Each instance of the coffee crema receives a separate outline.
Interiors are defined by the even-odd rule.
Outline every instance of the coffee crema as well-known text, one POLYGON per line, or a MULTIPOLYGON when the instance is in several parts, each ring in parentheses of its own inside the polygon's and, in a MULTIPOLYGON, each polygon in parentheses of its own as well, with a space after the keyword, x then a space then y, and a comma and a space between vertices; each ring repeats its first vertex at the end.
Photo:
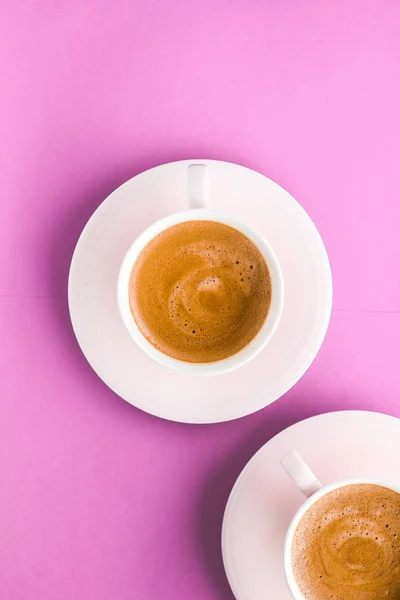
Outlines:
POLYGON ((400 600, 400 494, 388 488, 373 484, 352 484, 337 489, 327 494, 313 504, 302 518, 295 532, 292 545, 292 568, 298 587, 306 599, 314 600, 400 600))
POLYGON ((132 269, 129 286, 129 299, 132 314, 141 333, 158 350, 176 359, 192 363, 206 363, 221 360, 233 355, 248 345, 260 330, 266 319, 271 301, 271 279, 264 257, 252 241, 236 229, 218 222, 202 220, 194 220, 174 225, 155 236, 141 251, 132 269))

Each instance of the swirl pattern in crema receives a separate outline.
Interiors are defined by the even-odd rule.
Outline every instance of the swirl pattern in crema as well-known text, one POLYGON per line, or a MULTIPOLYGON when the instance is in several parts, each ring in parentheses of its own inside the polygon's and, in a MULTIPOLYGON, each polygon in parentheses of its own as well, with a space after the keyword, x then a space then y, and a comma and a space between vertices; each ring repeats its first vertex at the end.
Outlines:
POLYGON ((140 253, 132 270, 129 287, 129 295, 132 314, 140 330, 150 343, 162 352, 176 359, 193 363, 206 363, 221 360, 235 354, 247 345, 257 334, 266 320, 271 300, 271 279, 265 259, 254 243, 243 234, 230 226, 214 221, 196 220, 177 224, 163 231, 150 241, 140 253))
POLYGON ((314 503, 302 518, 295 532, 292 548, 292 567, 298 586, 304 597, 310 600, 400 600, 400 493, 385 487, 373 484, 352 484, 330 492, 314 503))

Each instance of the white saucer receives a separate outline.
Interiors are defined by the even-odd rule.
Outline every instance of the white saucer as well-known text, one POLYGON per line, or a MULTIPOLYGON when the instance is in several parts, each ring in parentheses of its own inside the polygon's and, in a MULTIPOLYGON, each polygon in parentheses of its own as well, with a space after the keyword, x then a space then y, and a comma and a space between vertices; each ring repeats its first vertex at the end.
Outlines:
POLYGON ((400 454, 400 420, 386 415, 360 411, 345 411, 313 417, 288 428, 262 447, 242 471, 231 493, 225 512, 222 533, 222 549, 225 568, 230 585, 237 600, 263 600, 267 599, 291 600, 291 595, 287 587, 283 570, 283 551, 285 534, 293 516, 305 499, 289 478, 280 464, 280 459, 291 450, 296 448, 323 484, 346 479, 356 478, 377 479, 400 485, 398 458, 400 454))
POLYGON ((100 378, 116 393, 135 406, 154 415, 181 422, 205 423, 225 421, 249 414, 270 404, 290 389, 306 371, 317 354, 325 335, 331 313, 332 293, 331 271, 324 245, 312 221, 290 194, 266 177, 241 166, 212 160, 193 160, 166 164, 145 172, 131 179, 112 193, 93 214, 80 237, 72 261, 69 280, 69 304, 72 324, 83 353, 100 378), (154 363, 137 348, 124 328, 117 308, 116 295, 117 274, 124 254, 137 235, 154 221, 164 216, 187 208, 187 166, 195 161, 208 165, 210 176, 210 208, 231 214, 259 230, 271 244, 280 262, 285 282, 285 302, 282 317, 277 330, 265 349, 249 363, 230 373, 208 378, 194 378, 172 372, 154 363))

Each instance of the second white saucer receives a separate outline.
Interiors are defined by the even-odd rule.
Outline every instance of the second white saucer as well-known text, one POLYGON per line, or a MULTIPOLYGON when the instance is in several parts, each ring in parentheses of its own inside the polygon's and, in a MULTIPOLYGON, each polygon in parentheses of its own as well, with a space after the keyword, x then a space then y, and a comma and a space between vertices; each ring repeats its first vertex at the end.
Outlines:
POLYGON ((294 515, 305 499, 281 466, 281 458, 293 450, 297 450, 323 484, 349 479, 367 479, 389 481, 400 486, 400 476, 397 458, 400 454, 400 420, 383 414, 360 411, 345 411, 321 415, 301 422, 283 431, 262 447, 249 462, 240 475, 231 493, 224 516, 222 536, 222 549, 226 573, 232 589, 237 600, 263 600, 267 599, 292 600, 286 583, 283 566, 284 541, 287 529, 294 515))
POLYGON ((290 194, 268 178, 241 166, 212 160, 176 162, 156 167, 133 178, 112 193, 95 212, 82 233, 72 260, 69 282, 69 304, 72 323, 78 341, 85 356, 100 378, 115 392, 130 403, 152 414, 176 421, 202 423, 226 421, 255 412, 274 401, 290 389, 310 366, 318 351, 325 335, 331 313, 332 295, 331 271, 323 243, 311 219, 290 194), (247 364, 227 374, 206 378, 200 378, 174 373, 156 364, 138 349, 125 330, 117 308, 116 281, 122 259, 131 243, 142 230, 161 217, 187 209, 187 165, 196 162, 207 164, 210 176, 210 208, 233 216, 260 231, 274 249, 282 269, 285 286, 285 299, 283 313, 275 334, 261 353, 247 364))

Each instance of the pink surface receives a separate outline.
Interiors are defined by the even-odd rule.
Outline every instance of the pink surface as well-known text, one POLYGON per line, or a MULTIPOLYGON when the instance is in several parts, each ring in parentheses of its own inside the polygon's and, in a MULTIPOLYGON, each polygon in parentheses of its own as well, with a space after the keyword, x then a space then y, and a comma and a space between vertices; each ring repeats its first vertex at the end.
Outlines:
POLYGON ((348 408, 374 409, 400 416, 398 362, 400 331, 399 225, 400 151, 400 6, 397 1, 347 0, 320 2, 217 0, 198 2, 127 1, 19 2, 0 2, 0 399, 0 596, 7 600, 232 599, 223 571, 219 543, 222 512, 232 484, 251 454, 274 434, 303 417, 330 410, 348 408), (74 245, 87 218, 109 192, 129 177, 160 162, 200 156, 242 163, 275 179, 298 199, 319 227, 331 258, 335 288, 334 311, 327 339, 316 361, 301 382, 281 400, 258 414, 236 422, 200 427, 163 422, 142 413, 115 397, 93 374, 78 349, 70 328, 66 298, 67 272, 74 245))

